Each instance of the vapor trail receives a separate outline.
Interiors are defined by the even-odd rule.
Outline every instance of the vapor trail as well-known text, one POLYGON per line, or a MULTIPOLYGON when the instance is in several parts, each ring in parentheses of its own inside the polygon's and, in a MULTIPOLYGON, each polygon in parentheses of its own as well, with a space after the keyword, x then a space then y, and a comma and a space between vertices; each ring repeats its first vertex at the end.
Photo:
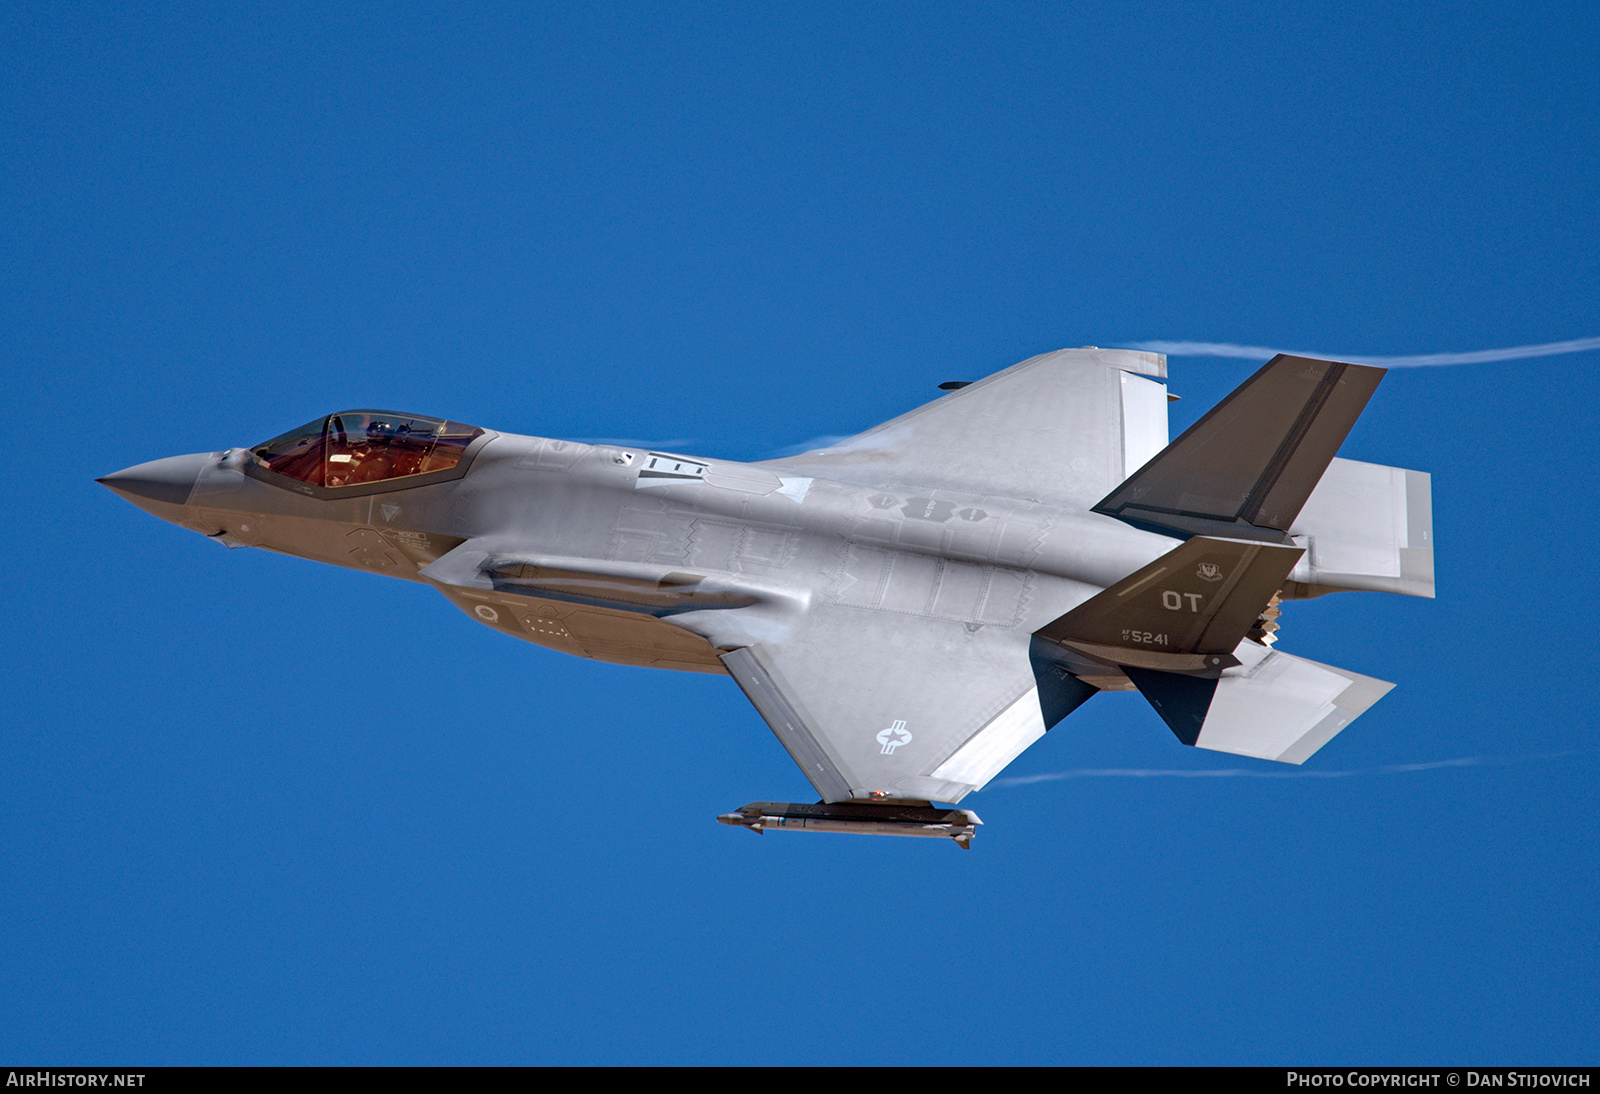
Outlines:
POLYGON ((992 788, 1022 786, 1041 782, 1062 781, 1084 778, 1276 778, 1340 778, 1359 774, 1355 771, 1223 769, 1138 769, 1116 768, 1083 768, 1042 774, 995 779, 988 786, 992 788))
POLYGON ((1277 779, 1336 779, 1368 774, 1401 774, 1449 768, 1508 765, 1517 763, 1600 753, 1599 747, 1509 757, 1475 756, 1406 764, 1386 765, 1371 769, 1330 770, 1233 768, 1227 769, 1164 769, 1084 768, 1041 774, 997 779, 988 784, 992 788, 1011 787, 1084 778, 1254 778, 1277 779))
POLYGON ((1447 353, 1406 356, 1357 356, 1282 350, 1267 347, 1205 342, 1173 341, 1149 341, 1129 344, 1128 348, 1179 356, 1206 356, 1266 360, 1279 353, 1294 353, 1300 355, 1391 368, 1449 366, 1508 361, 1583 352, 1600 349, 1600 336, 1560 342, 1457 353, 1447 353))

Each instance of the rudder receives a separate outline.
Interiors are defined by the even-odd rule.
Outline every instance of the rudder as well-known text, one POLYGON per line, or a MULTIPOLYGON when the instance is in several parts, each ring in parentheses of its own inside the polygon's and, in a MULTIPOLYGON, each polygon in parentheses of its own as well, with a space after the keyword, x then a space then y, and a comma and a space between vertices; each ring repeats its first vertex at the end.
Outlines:
POLYGON ((1384 369, 1279 354, 1184 433, 1093 507, 1095 511, 1132 523, 1190 535, 1236 536, 1281 542, 1383 376, 1384 369))

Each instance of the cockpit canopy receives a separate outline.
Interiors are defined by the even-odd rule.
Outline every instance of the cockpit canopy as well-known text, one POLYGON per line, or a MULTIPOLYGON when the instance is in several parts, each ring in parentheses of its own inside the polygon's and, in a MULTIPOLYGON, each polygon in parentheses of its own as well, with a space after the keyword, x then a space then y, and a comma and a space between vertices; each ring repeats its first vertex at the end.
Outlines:
POLYGON ((334 413, 251 449, 257 467, 319 487, 339 489, 455 470, 470 444, 486 431, 463 423, 383 411, 359 410, 334 413))

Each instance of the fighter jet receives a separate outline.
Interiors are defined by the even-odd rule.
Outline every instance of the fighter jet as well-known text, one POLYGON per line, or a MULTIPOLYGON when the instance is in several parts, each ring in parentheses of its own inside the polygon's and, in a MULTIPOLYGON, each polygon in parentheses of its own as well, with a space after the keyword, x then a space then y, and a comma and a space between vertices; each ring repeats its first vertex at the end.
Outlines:
POLYGON ((1430 475, 1334 456, 1384 374, 1379 368, 1279 354, 1169 445, 1165 356, 1089 347, 1042 354, 975 383, 948 383, 943 397, 853 438, 796 456, 747 464, 636 447, 521 436, 414 414, 369 410, 335 412, 256 446, 160 459, 97 480, 143 510, 231 547, 258 547, 430 585, 478 623, 549 649, 615 663, 731 676, 820 795, 817 804, 757 801, 717 819, 752 830, 807 830, 943 837, 968 847, 980 818, 957 805, 1080 705, 1102 691, 1138 690, 1185 745, 1299 765, 1392 688, 1392 684, 1276 650, 1281 603, 1352 589, 1433 597, 1430 475))

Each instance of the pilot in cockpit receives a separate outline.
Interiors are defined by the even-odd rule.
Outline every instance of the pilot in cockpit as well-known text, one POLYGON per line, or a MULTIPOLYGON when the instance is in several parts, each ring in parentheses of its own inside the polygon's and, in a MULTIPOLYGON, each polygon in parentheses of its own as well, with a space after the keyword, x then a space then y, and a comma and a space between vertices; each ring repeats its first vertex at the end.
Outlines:
POLYGON ((447 471, 456 467, 469 444, 484 432, 480 429, 444 420, 371 411, 340 412, 253 449, 257 467, 321 487, 335 488, 382 482, 447 471))

